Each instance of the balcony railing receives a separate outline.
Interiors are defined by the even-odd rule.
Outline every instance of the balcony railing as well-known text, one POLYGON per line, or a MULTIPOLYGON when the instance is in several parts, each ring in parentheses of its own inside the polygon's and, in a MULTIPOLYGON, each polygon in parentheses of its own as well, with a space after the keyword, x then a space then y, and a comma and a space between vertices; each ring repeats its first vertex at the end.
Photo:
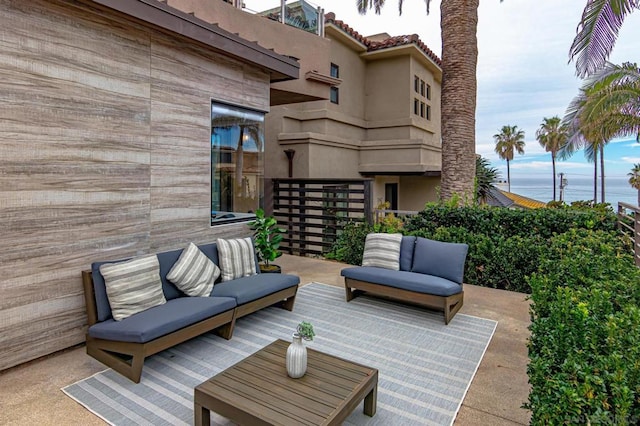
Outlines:
POLYGON ((271 1, 257 0, 232 0, 231 3, 247 12, 264 16, 268 18, 282 23, 320 36, 324 36, 324 9, 305 0, 300 0, 287 3, 287 0, 275 0, 271 1), (265 10, 264 7, 268 7, 273 6, 265 10))

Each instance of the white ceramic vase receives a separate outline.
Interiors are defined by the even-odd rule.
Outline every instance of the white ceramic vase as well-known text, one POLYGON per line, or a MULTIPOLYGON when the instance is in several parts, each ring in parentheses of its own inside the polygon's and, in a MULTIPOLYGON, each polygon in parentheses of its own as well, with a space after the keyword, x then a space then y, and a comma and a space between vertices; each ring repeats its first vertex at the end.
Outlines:
POLYGON ((286 367, 288 375, 292 378, 300 378, 306 373, 307 365, 307 350, 302 341, 302 337, 298 333, 294 333, 292 342, 287 350, 286 357, 286 367))

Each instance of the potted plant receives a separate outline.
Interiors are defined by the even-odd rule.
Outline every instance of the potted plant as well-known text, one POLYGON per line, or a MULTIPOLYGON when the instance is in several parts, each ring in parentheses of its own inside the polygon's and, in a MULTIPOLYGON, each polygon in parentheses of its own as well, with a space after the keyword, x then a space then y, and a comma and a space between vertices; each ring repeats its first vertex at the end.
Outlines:
POLYGON ((307 350, 302 341, 303 339, 309 341, 313 340, 315 333, 312 324, 303 320, 302 322, 298 324, 295 334, 293 332, 293 340, 287 350, 286 357, 286 366, 287 374, 292 378, 300 378, 306 373, 307 367, 307 350))
POLYGON ((266 216, 263 209, 256 210, 256 218, 248 223, 249 227, 254 231, 254 242, 260 266, 261 273, 280 273, 281 267, 270 263, 283 254, 279 249, 280 244, 283 238, 284 229, 278 227, 276 219, 271 216, 266 216))
POLYGON ((313 326, 310 322, 302 321, 297 327, 297 333, 293 334, 298 334, 301 338, 307 341, 312 341, 315 336, 315 334, 313 326))

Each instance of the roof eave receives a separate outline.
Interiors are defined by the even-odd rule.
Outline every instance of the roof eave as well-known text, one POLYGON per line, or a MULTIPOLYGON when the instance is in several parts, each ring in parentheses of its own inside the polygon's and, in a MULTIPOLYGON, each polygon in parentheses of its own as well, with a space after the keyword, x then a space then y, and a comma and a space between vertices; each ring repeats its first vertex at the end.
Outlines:
POLYGON ((290 80, 299 78, 299 72, 300 66, 297 60, 278 54, 255 43, 249 41, 189 14, 185 13, 156 0, 92 0, 93 2, 125 14, 129 16, 206 45, 215 51, 237 59, 243 62, 257 66, 269 72, 271 82, 290 80))

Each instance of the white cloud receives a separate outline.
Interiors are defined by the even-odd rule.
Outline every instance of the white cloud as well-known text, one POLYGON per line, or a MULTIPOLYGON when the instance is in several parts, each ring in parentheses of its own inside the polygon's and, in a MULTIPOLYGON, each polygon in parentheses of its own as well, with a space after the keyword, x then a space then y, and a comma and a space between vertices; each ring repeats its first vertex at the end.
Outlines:
POLYGON ((621 157, 621 159, 624 163, 631 164, 640 163, 640 157, 621 157))

